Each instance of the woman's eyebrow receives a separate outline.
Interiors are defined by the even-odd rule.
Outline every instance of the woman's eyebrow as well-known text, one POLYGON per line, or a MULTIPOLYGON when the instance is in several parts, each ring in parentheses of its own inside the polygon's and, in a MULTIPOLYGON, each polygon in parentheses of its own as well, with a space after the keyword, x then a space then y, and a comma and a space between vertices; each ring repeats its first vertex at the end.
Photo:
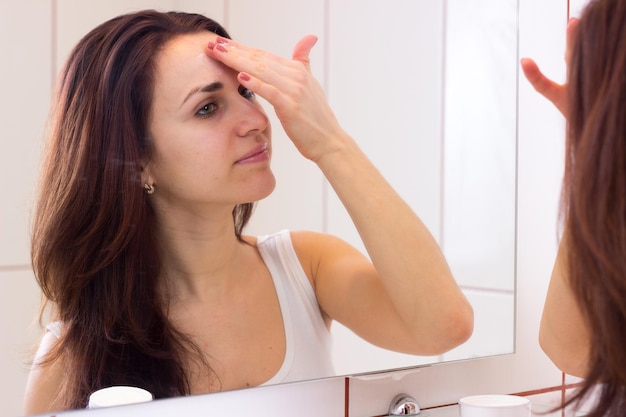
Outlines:
POLYGON ((201 93, 208 93, 217 91, 223 89, 224 85, 220 82, 214 82, 209 84, 192 89, 189 93, 184 99, 181 104, 181 107, 191 97, 196 94, 201 93))

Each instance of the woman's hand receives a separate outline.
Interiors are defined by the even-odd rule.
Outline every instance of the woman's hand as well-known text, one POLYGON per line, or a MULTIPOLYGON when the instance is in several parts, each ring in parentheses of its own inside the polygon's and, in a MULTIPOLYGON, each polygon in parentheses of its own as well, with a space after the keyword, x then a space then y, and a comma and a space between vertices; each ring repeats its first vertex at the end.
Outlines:
POLYGON ((537 92, 538 92, 546 98, 567 118, 567 84, 559 84, 545 76, 541 71, 535 62, 535 61, 529 58, 522 58, 520 63, 525 76, 537 92))
POLYGON ((265 99, 272 105, 285 131, 303 156, 316 162, 324 155, 342 147, 341 142, 346 135, 340 126, 328 104, 322 88, 312 75, 310 69, 309 54, 317 39, 314 35, 308 35, 301 39, 294 48, 292 60, 279 57, 262 50, 249 47, 229 39, 219 38, 208 45, 207 53, 210 57, 219 61, 238 72, 238 79, 241 85, 249 89, 265 99))
MULTIPOLYGON (((527 58, 521 58, 521 66, 524 74, 533 87, 542 95, 555 105, 555 106, 567 119, 567 84, 559 84, 550 79, 543 74, 534 60, 527 58)), ((578 23, 578 19, 572 18, 567 25, 566 46, 565 60, 568 67, 569 67, 571 51, 578 23)))

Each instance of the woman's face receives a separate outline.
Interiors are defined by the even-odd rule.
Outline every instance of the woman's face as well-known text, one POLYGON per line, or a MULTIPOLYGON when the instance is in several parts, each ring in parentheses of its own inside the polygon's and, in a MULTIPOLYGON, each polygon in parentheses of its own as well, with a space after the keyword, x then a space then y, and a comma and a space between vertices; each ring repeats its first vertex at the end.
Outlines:
POLYGON ((268 118, 252 93, 242 87, 237 81, 235 72, 207 56, 205 52, 208 43, 215 40, 215 35, 209 32, 177 36, 167 43, 156 58, 156 73, 151 114, 148 130, 152 144, 151 158, 144 167, 144 180, 154 184, 156 191, 151 197, 160 208, 170 209, 176 207, 205 207, 212 204, 231 206, 235 204, 252 202, 266 197, 274 188, 275 180, 270 168, 271 133, 268 118))

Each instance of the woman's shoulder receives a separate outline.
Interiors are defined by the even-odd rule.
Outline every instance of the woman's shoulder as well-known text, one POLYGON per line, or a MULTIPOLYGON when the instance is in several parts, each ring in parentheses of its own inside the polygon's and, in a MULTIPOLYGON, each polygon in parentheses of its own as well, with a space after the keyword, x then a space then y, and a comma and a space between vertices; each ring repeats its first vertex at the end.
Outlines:
POLYGON ((297 231, 291 231, 290 234, 292 242, 296 245, 321 249, 330 247, 341 246, 351 246, 344 240, 334 235, 326 233, 306 230, 299 230, 297 231))
POLYGON ((320 232, 305 230, 296 230, 284 229, 276 232, 256 236, 248 235, 242 236, 242 239, 249 244, 256 245, 263 245, 270 241, 290 241, 294 244, 309 246, 310 245, 322 244, 340 240, 341 239, 329 234, 320 232))
POLYGON ((246 236, 245 241, 260 248, 265 246, 284 247, 291 246, 303 266, 312 265, 330 257, 341 256, 341 254, 354 250, 348 243, 341 239, 328 233, 306 230, 290 230, 286 229, 277 232, 256 237, 246 236))
POLYGON ((290 241, 297 250, 314 250, 317 248, 322 248, 328 245, 341 244, 346 244, 344 241, 337 237, 326 233, 307 230, 293 230, 286 229, 269 234, 257 236, 245 236, 244 239, 249 243, 259 245, 263 245, 270 241, 290 241))
POLYGON ((322 264, 329 265, 335 264, 338 262, 342 263, 348 259, 353 259, 354 254, 360 258, 363 255, 355 247, 341 238, 331 234, 312 231, 293 231, 290 233, 292 243, 295 251, 303 264, 309 264, 318 267, 322 264))

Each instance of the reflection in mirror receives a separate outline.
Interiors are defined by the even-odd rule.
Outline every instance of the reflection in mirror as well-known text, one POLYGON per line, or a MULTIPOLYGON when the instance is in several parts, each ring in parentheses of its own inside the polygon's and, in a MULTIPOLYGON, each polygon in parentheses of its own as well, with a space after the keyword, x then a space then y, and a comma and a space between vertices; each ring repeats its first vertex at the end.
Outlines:
MULTIPOLYGON (((383 173, 423 219, 440 242, 455 277, 472 303, 475 311, 475 333, 467 343, 443 355, 435 357, 418 357, 382 350, 364 342, 344 327, 335 323, 333 328, 336 366, 339 374, 351 374, 508 353, 514 350, 514 273, 516 146, 517 1, 484 0, 476 2, 449 0, 445 2, 397 2, 392 12, 379 2, 358 3, 365 17, 351 22, 352 9, 342 3, 331 2, 328 82, 331 101, 339 117, 354 134, 383 173), (365 56, 366 62, 357 72, 346 70, 365 56), (353 31, 340 31, 346 22, 350 22, 353 31), (365 94, 366 100, 353 99, 365 94)), ((359 240, 340 204, 330 194, 328 206, 328 231, 344 236, 358 246, 359 240)))
POLYGON ((516 207, 517 58, 517 20, 518 0, 465 2, 460 0, 449 0, 447 7, 447 41, 444 120, 444 145, 442 246, 455 276, 472 302, 477 313, 475 334, 469 342, 444 356, 446 360, 479 357, 514 352, 515 231, 516 207))
MULTIPOLYGON (((356 138, 367 155, 422 218, 443 247, 454 274, 473 305, 476 317, 474 336, 465 345, 438 357, 418 357, 393 353, 368 345, 338 324, 333 325, 335 369, 341 375, 417 366, 435 362, 511 352, 513 348, 515 137, 515 94, 517 59, 517 1, 484 0, 468 5, 459 0, 397 1, 391 6, 386 0, 354 1, 333 0, 317 5, 307 1, 273 0, 269 2, 233 1, 207 6, 206 2, 153 0, 133 2, 134 9, 153 7, 165 10, 177 8, 200 12, 224 22, 234 38, 288 57, 294 40, 306 33, 319 33, 321 41, 312 54, 313 72, 322 81, 332 106, 344 128, 356 138), (269 27, 284 28, 279 31, 258 31, 259 18, 269 27), (272 11, 278 8, 290 16, 289 23, 272 11)), ((362 245, 341 204, 316 169, 308 164, 275 132, 276 149, 273 164, 279 183, 272 197, 260 204, 247 231, 250 235, 269 233, 285 228, 319 230, 340 236, 362 249, 362 245)), ((48 70, 55 73, 76 41, 90 29, 107 18, 130 10, 124 0, 90 4, 77 0, 55 1, 52 9, 42 9, 41 39, 47 41, 52 30, 54 62, 33 66, 44 70, 41 74, 30 74, 30 79, 49 79, 48 70)), ((38 299, 26 266, 19 274, 31 299, 38 299)), ((3 259, 3 265, 28 264, 26 250, 10 259, 3 259)), ((46 112, 41 108, 41 125, 46 112)), ((49 104, 44 96, 42 108, 49 104)))

